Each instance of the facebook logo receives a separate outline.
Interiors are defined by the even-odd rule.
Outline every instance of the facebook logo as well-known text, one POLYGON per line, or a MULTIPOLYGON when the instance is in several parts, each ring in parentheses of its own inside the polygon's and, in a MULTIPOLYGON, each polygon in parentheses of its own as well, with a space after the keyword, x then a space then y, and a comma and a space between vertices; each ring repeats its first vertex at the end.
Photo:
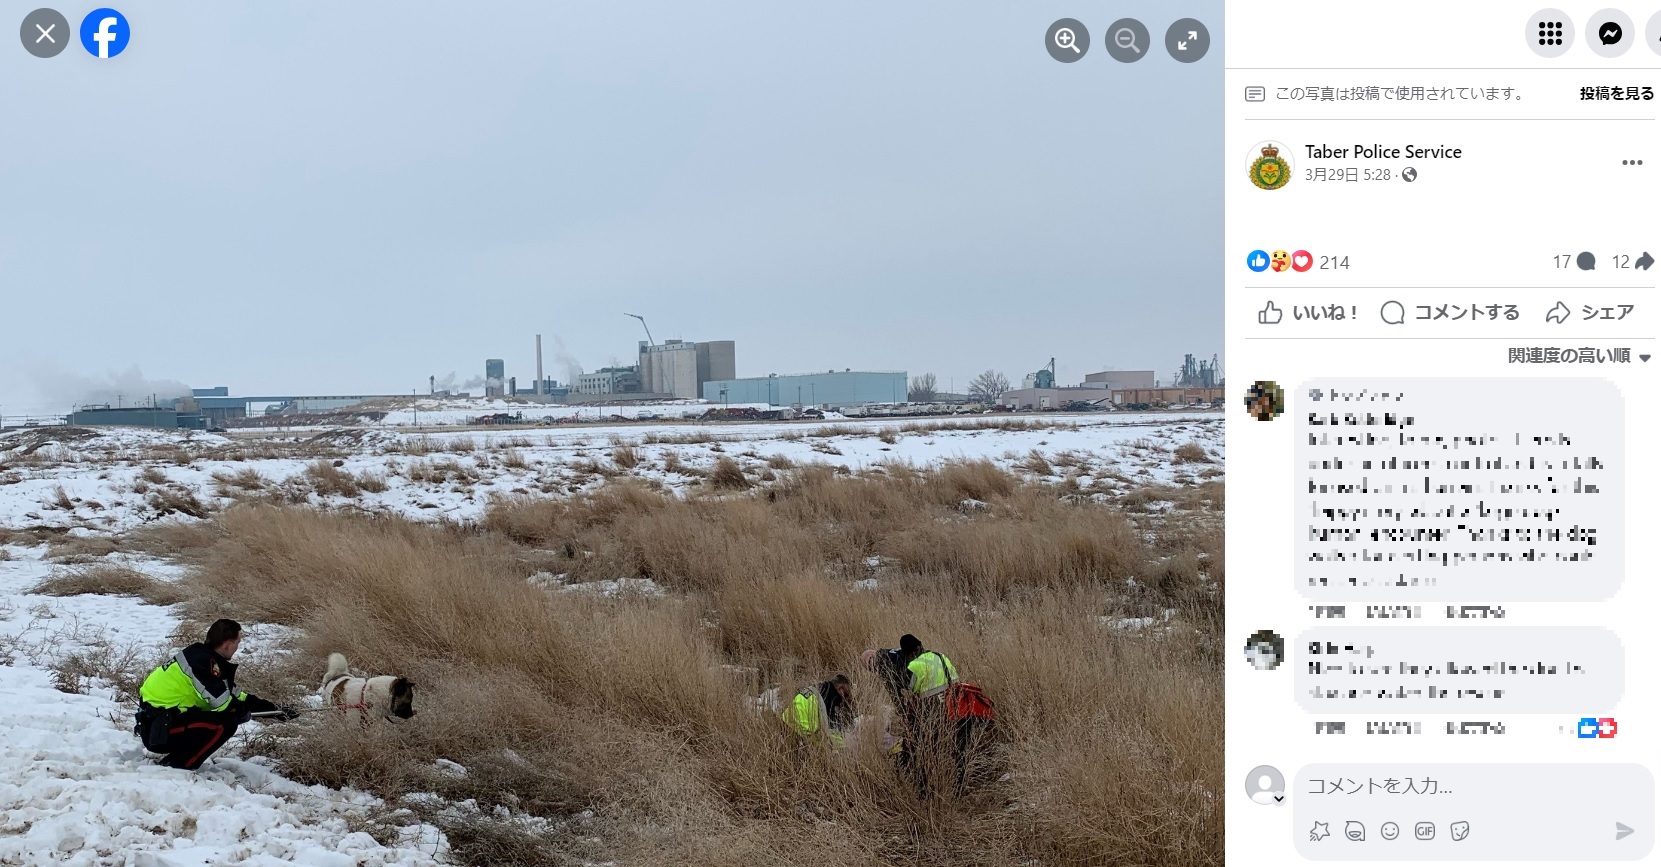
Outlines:
POLYGON ((124 50, 130 40, 130 29, 127 19, 119 12, 111 8, 101 8, 93 11, 84 18, 80 28, 80 38, 87 51, 95 57, 106 59, 116 57, 124 50))

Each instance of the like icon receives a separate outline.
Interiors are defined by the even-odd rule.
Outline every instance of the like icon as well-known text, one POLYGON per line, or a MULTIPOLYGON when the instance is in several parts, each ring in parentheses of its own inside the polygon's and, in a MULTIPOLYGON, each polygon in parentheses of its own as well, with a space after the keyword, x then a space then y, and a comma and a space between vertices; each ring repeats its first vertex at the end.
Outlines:
POLYGON ((1260 273, 1268 269, 1270 263, 1268 254, 1262 250, 1253 250, 1248 255, 1247 265, 1251 271, 1260 273))

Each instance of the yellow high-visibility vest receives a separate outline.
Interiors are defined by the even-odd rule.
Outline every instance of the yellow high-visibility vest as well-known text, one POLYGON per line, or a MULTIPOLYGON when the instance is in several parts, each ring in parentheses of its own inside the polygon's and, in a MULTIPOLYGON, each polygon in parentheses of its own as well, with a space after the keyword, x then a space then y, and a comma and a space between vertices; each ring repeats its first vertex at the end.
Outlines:
POLYGON ((921 698, 929 698, 942 694, 950 683, 956 679, 956 672, 949 660, 938 652, 925 652, 910 662, 907 667, 911 674, 910 689, 913 694, 921 698))
POLYGON ((808 687, 800 691, 782 713, 781 718, 788 727, 803 739, 811 740, 818 736, 826 738, 832 746, 840 748, 844 745, 844 737, 842 733, 827 724, 828 714, 816 687, 808 687))

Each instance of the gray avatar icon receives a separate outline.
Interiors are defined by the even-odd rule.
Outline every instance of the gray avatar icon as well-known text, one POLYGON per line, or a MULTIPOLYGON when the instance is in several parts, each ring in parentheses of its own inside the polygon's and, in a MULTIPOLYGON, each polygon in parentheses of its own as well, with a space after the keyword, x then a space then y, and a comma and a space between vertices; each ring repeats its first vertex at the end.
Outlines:
POLYGON ((1581 270, 1588 271, 1595 270, 1595 255, 1588 251, 1583 251, 1576 256, 1576 266, 1581 270))
POLYGON ((1260 805, 1281 806, 1285 804, 1287 795, 1284 777, 1275 767, 1267 765, 1255 767, 1247 776, 1246 791, 1253 802, 1260 805))
POLYGON ((20 37, 24 47, 33 56, 43 58, 55 57, 67 47, 74 36, 65 17, 54 9, 40 7, 24 17, 20 30, 20 37))
POLYGON ((1082 58, 1089 48, 1089 33, 1082 23, 1075 19, 1063 18, 1051 24, 1045 35, 1045 47, 1052 58, 1062 63, 1072 63, 1082 58))

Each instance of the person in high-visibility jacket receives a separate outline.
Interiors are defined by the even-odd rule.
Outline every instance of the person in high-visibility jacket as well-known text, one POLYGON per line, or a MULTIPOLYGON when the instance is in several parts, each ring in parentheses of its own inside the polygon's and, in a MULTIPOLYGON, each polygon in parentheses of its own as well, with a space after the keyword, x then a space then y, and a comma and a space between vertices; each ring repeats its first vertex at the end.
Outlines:
POLYGON ((844 746, 846 733, 852 726, 856 715, 850 679, 844 674, 838 674, 833 678, 804 688, 795 695, 781 714, 781 718, 790 730, 806 741, 827 743, 836 749, 844 746))
POLYGON ((237 665, 230 661, 240 646, 241 626, 235 621, 223 618, 212 623, 203 641, 175 651, 173 658, 147 675, 140 689, 141 701, 134 730, 149 751, 163 754, 161 765, 194 770, 227 741, 252 713, 273 713, 283 719, 294 719, 298 713, 238 689, 235 683, 237 665))
MULTIPOLYGON (((958 679, 957 669, 943 653, 926 649, 920 639, 909 633, 902 636, 897 653, 892 651, 888 668, 899 665, 904 669, 887 675, 891 683, 901 687, 902 714, 907 725, 907 736, 898 758, 901 769, 914 777, 920 795, 926 797, 930 791, 929 778, 946 769, 933 767, 940 762, 949 762, 955 769, 955 789, 961 791, 967 763, 967 745, 962 725, 955 725, 946 718, 945 697, 948 687, 958 679)), ((883 658, 880 654, 877 659, 880 669, 883 658)))

